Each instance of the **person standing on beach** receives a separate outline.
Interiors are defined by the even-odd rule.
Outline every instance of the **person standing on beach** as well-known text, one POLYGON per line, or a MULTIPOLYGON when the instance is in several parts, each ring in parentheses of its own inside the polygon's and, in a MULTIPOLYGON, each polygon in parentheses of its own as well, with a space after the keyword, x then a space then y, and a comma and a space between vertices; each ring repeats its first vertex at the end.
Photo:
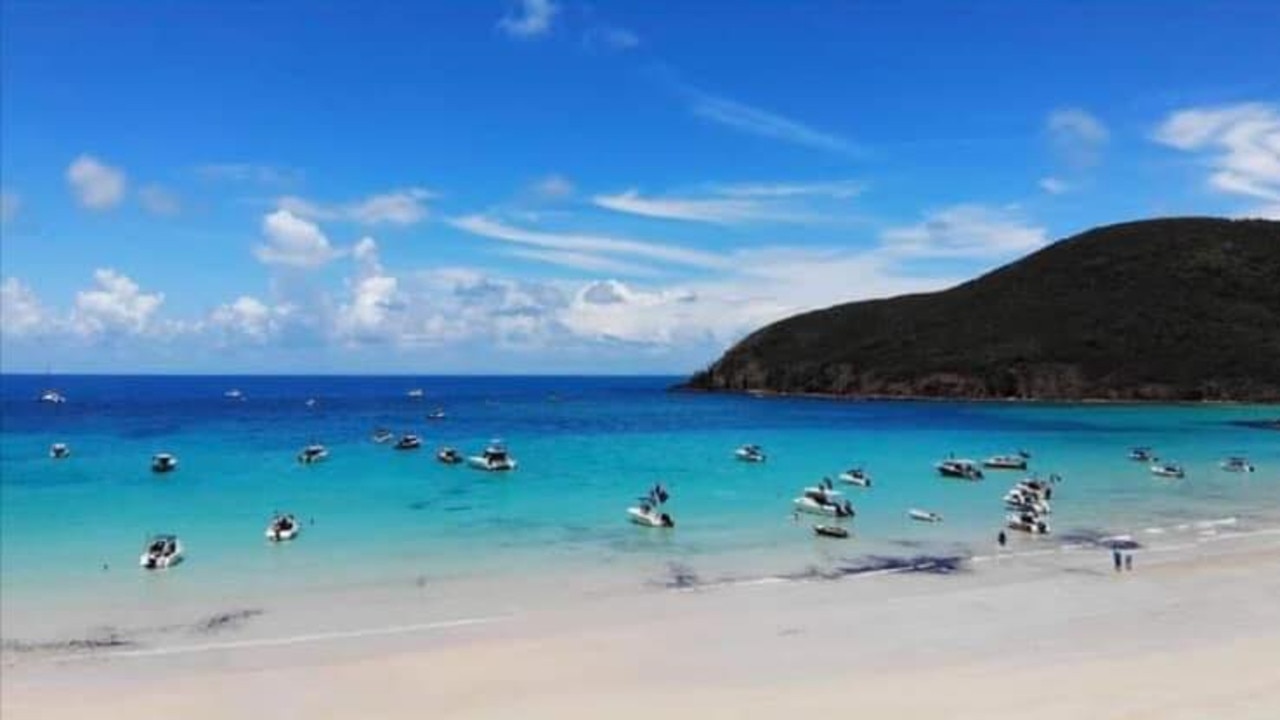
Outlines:
POLYGON ((1005 531, 1001 530, 998 535, 997 540, 1000 548, 1005 548, 1007 544, 1007 536, 1005 531))
POLYGON ((1113 559, 1114 569, 1118 574, 1122 569, 1122 556, 1118 548, 1113 548, 1113 559))
POLYGON ((1125 563, 1125 571, 1132 571, 1133 567, 1133 554, 1129 553, 1125 555, 1124 563, 1125 563))

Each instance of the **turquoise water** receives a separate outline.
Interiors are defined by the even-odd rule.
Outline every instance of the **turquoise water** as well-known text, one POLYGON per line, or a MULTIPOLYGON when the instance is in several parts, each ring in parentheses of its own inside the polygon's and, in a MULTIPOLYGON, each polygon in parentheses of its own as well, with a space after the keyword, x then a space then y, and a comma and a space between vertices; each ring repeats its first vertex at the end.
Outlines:
POLYGON ((4 377, 0 441, 0 570, 7 599, 60 598, 146 600, 164 583, 190 592, 248 596, 281 583, 316 588, 570 568, 622 570, 674 561, 741 573, 802 566, 839 553, 885 553, 932 547, 988 547, 1003 518, 1001 495, 1023 474, 993 471, 979 484, 939 479, 931 465, 949 453, 977 459, 1026 447, 1033 453, 1032 469, 1065 477, 1054 498, 1054 535, 1067 538, 1078 531, 1119 532, 1227 516, 1262 522, 1280 513, 1280 433, 1229 424, 1280 415, 1276 407, 842 402, 668 393, 673 378, 326 378, 4 377), (857 463, 876 479, 871 489, 843 488, 859 511, 845 544, 813 538, 810 515, 794 523, 790 501, 804 487, 857 463), (476 453, 493 437, 504 437, 521 466, 513 474, 490 474, 435 462, 434 449, 443 443, 476 453), (135 566, 146 533, 177 532, 187 547, 188 561, 159 581, 135 566), (642 529, 626 522, 625 509, 656 480, 670 488, 674 531, 642 529), (1188 468, 1184 481, 1159 480, 1125 457, 1131 445, 1149 445, 1188 468), (308 524, 299 541, 278 548, 263 541, 263 526, 276 508, 295 513, 308 524), (368 440, 376 425, 422 434, 426 446, 419 452, 397 452, 368 440), (1250 455, 1259 472, 1240 476, 1217 470, 1217 460, 1228 454, 1250 455), (301 467, 293 456, 312 439, 330 447, 329 462, 301 467), (180 470, 160 477, 148 471, 149 457, 159 450, 179 455, 180 470), (764 465, 736 462, 732 450, 747 442, 762 444, 770 455, 764 465), (913 506, 941 512, 947 520, 938 526, 910 522, 904 512, 913 506), (38 404, 33 399, 52 381, 70 398, 64 406, 38 404), (46 456, 50 442, 70 443, 73 457, 56 463, 46 456), (430 423, 424 416, 437 406, 447 409, 448 419, 430 423), (247 395, 242 403, 222 398, 234 386, 247 395), (424 401, 405 397, 413 386, 425 389, 424 401))

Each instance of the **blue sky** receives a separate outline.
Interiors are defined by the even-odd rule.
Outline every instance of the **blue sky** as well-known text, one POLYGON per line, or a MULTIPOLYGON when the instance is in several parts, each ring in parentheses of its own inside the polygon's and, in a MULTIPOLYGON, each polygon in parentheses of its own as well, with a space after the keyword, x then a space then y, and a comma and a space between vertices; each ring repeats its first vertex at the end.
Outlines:
POLYGON ((951 2, 580 2, 545 0, 412 3, 62 2, 0 0, 0 190, 3 194, 0 366, 7 371, 314 372, 684 372, 701 366, 754 327, 798 311, 851 300, 942 288, 1093 225, 1158 215, 1280 216, 1280 5, 1275 3, 951 2))

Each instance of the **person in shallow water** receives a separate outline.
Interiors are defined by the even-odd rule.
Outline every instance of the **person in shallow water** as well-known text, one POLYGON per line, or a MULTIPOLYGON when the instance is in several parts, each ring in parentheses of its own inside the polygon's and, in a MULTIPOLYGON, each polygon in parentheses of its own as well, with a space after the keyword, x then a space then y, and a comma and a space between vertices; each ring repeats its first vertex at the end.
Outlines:
POLYGON ((1115 572, 1120 572, 1122 568, 1122 556, 1118 548, 1113 548, 1113 560, 1114 568, 1115 572))

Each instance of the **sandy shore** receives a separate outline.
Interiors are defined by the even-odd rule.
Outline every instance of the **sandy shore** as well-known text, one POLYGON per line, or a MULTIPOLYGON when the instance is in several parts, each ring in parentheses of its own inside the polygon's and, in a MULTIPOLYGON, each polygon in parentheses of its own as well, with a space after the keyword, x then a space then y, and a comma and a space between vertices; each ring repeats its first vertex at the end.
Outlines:
POLYGON ((43 658, 9 664, 0 675, 0 714, 7 720, 26 718, 235 718, 253 716, 328 718, 472 717, 565 718, 637 717, 766 718, 813 711, 899 718, 1276 718, 1280 709, 1280 533, 1265 532, 1236 536, 1205 536, 1139 554, 1135 572, 1116 575, 1104 550, 1054 552, 970 563, 959 571, 878 573, 804 582, 760 582, 687 590, 664 590, 458 622, 436 617, 413 626, 275 637, 226 637, 201 645, 43 658))

